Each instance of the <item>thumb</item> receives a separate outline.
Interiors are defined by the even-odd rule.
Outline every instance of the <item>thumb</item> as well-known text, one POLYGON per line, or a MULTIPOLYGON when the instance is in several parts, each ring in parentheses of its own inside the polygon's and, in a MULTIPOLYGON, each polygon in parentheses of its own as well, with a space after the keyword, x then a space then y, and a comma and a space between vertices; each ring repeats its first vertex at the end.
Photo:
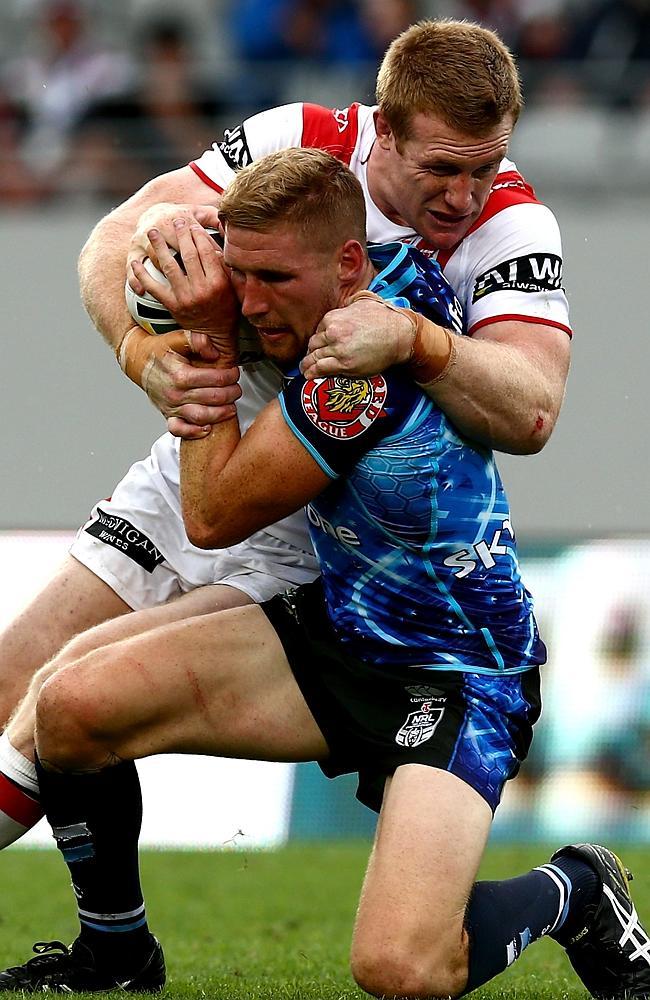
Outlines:
POLYGON ((195 352, 192 342, 192 331, 178 330, 163 335, 166 349, 186 357, 195 352))

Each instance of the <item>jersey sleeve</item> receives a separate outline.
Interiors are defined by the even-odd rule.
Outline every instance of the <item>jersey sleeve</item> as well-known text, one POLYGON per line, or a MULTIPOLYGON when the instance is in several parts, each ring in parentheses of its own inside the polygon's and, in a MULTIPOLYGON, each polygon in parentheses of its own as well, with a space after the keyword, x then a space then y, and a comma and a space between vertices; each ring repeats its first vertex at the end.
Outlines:
POLYGON ((455 288, 464 306, 467 329, 470 334, 491 323, 506 321, 520 321, 554 326, 571 335, 568 304, 562 282, 563 276, 562 244, 558 224, 551 210, 538 201, 533 191, 515 171, 501 175, 490 196, 483 214, 456 250, 438 257, 450 282, 455 288))
POLYGON ((396 433, 408 418, 431 405, 414 383, 396 372, 390 371, 385 374, 369 377, 334 376, 309 380, 295 377, 279 396, 282 413, 290 429, 306 448, 325 473, 333 479, 347 474, 365 453, 375 446, 379 440, 396 433))
POLYGON ((292 103, 258 113, 237 126, 225 130, 223 140, 216 142, 196 160, 189 165, 205 183, 220 192, 226 188, 233 178, 236 171, 267 154, 283 149, 301 146, 303 127, 303 103, 292 103))

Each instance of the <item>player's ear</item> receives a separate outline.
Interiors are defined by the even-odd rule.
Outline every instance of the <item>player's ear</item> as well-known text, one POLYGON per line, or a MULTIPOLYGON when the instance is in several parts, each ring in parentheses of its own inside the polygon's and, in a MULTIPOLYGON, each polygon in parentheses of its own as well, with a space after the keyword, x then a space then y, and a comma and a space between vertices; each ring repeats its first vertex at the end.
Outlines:
POLYGON ((367 252, 365 246, 361 244, 358 240, 348 239, 341 247, 339 251, 338 268, 338 276, 340 281, 344 284, 350 284, 355 282, 363 275, 367 262, 367 252))
POLYGON ((375 127, 377 135, 377 141, 381 148, 385 149, 389 149, 393 140, 393 135, 391 127, 386 118, 381 110, 375 111, 375 127))

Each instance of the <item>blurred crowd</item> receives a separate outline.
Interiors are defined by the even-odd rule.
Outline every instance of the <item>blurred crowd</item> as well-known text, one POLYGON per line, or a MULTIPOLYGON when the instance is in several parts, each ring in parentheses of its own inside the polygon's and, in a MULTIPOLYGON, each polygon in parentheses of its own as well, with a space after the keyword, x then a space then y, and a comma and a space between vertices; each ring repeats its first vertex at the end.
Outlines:
POLYGON ((0 51, 0 204, 7 206, 61 199, 101 198, 116 204, 153 175, 183 165, 244 116, 271 105, 304 98, 330 104, 357 98, 372 103, 375 68, 391 38, 420 17, 447 16, 467 18, 495 29, 519 57, 528 106, 596 106, 631 115, 650 110, 650 0, 334 0, 206 0, 199 6, 136 3, 121 6, 106 0, 6 0, 3 36, 12 42, 0 51))

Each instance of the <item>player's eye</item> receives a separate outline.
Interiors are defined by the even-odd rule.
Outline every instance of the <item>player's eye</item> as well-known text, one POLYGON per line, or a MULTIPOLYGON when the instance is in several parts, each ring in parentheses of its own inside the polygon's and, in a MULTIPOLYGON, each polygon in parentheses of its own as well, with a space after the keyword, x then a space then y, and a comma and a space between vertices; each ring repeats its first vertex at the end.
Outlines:
POLYGON ((498 164, 494 163, 483 165, 474 172, 474 176, 479 178, 487 176, 495 170, 498 166, 498 164))
POLYGON ((290 280, 292 276, 283 272, 269 271, 261 271, 257 274, 260 280, 270 284, 275 284, 288 281, 290 280))

